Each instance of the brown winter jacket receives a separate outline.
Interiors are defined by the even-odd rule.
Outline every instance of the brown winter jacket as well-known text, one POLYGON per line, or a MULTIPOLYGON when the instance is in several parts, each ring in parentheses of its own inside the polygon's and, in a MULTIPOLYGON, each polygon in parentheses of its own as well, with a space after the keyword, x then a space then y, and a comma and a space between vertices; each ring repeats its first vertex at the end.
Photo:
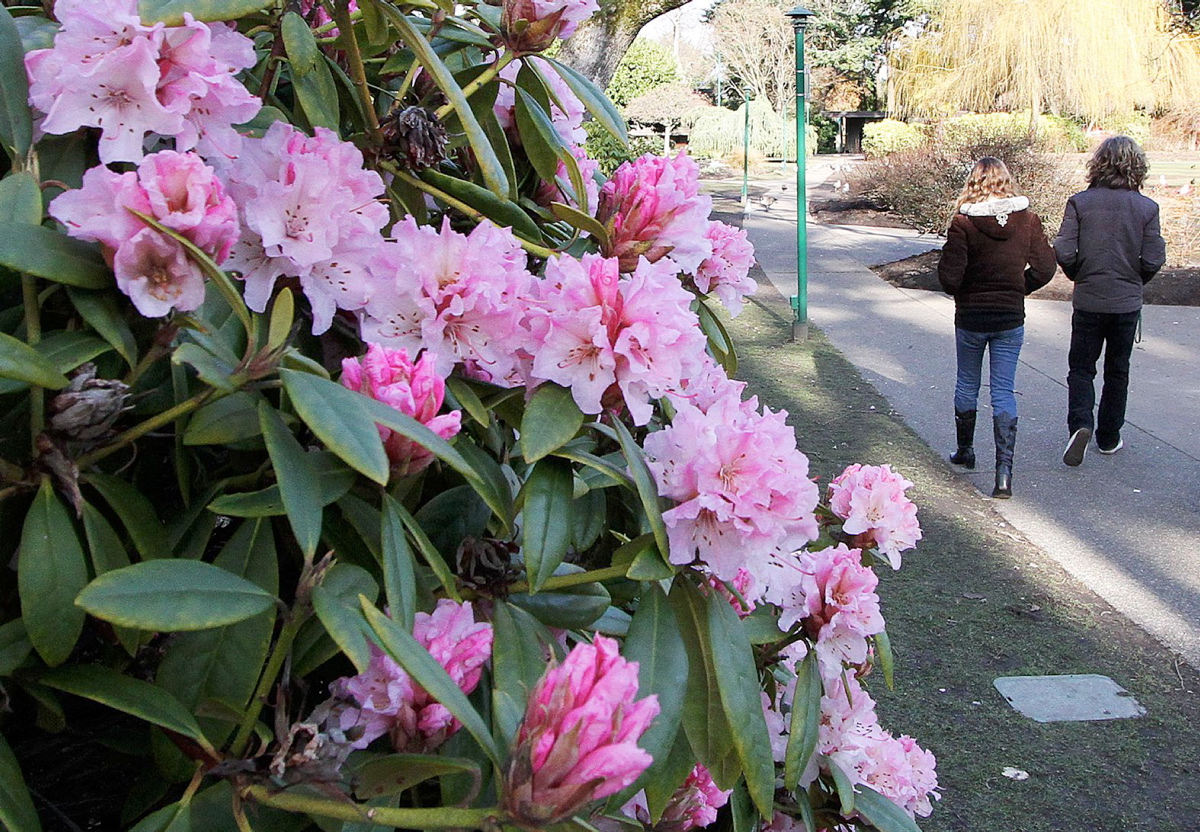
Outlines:
POLYGON ((955 327, 976 331, 1002 331, 1022 325, 1024 320, 1024 297, 1051 281, 1056 268, 1055 257, 1038 216, 1028 209, 1028 200, 1023 196, 964 204, 952 220, 939 264, 939 280, 944 290, 956 299, 955 327))

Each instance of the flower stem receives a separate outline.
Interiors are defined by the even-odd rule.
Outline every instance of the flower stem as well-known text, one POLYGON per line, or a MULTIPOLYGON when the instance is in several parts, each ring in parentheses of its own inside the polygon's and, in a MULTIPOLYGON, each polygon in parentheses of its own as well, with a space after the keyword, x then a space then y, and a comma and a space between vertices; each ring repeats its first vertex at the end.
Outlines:
POLYGON ((121 448, 135 441, 145 435, 189 413, 207 403, 236 391, 232 389, 227 391, 211 388, 201 392, 179 404, 150 418, 119 435, 109 444, 94 450, 78 458, 77 465, 82 469, 105 458, 121 448))
MULTIPOLYGON (((495 77, 510 63, 515 59, 516 55, 510 51, 506 51, 477 77, 462 88, 464 97, 468 98, 495 77)), ((453 110, 452 104, 445 104, 436 111, 436 115, 439 120, 445 119, 453 110)))
MULTIPOLYGON (((540 591, 549 591, 567 588, 580 585, 625 577, 628 570, 628 565, 615 565, 606 568, 571 574, 550 577, 544 583, 540 591)), ((529 591, 528 582, 517 582, 509 586, 509 591, 515 593, 525 593, 529 591)))
POLYGON ((349 74, 358 89, 360 104, 367 122, 367 129, 373 144, 379 146, 382 142, 382 136, 373 98, 370 91, 360 50, 354 33, 352 17, 349 7, 349 0, 336 0, 333 13, 334 21, 337 25, 342 47, 347 59, 349 74))
MULTIPOLYGON (((26 341, 31 347, 37 345, 41 340, 40 308, 38 297, 36 279, 29 275, 21 275, 22 291, 26 329, 26 341)), ((37 452, 36 443, 37 437, 41 434, 45 426, 45 412, 44 391, 42 387, 35 385, 30 386, 30 440, 35 456, 37 452)))
POLYGON ((238 759, 245 755, 248 744, 271 689, 275 684, 292 647, 301 625, 307 616, 299 614, 300 610, 294 607, 290 612, 261 677, 231 746, 231 755, 238 759))
POLYGON ((491 826, 502 817, 499 808, 479 809, 464 809, 445 807, 419 809, 405 808, 367 807, 323 797, 286 792, 274 793, 265 786, 253 785, 241 791, 242 797, 262 805, 287 811, 349 821, 368 821, 380 826, 417 830, 450 829, 476 829, 491 826))

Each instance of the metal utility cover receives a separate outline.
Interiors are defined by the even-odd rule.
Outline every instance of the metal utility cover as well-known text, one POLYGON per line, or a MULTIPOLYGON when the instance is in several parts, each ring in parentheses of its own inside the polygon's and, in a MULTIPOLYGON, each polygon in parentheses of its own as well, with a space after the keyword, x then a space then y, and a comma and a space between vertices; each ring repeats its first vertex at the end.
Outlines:
POLYGON ((1038 722, 1079 721, 1106 720, 1139 717, 1146 713, 1145 708, 1131 695, 1110 678, 1096 674, 1003 677, 995 680, 994 685, 1004 698, 1021 714, 1038 722))

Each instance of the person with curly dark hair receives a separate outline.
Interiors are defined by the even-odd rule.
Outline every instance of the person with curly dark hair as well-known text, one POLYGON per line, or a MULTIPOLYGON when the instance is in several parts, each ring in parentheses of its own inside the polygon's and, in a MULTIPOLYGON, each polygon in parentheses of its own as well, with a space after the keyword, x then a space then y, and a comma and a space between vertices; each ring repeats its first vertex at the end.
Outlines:
POLYGON ((1125 421, 1131 354, 1140 319, 1144 286, 1165 264, 1165 243, 1161 234, 1158 203, 1140 193, 1148 168, 1146 156, 1136 142, 1127 136, 1114 136, 1101 143, 1087 164, 1088 189, 1070 197, 1054 246, 1057 262, 1074 283, 1072 329, 1068 361, 1068 430, 1070 437, 1062 458, 1066 466, 1080 466, 1094 432, 1099 453, 1114 454, 1125 445, 1120 433, 1125 421), (1094 381, 1101 352, 1104 356, 1103 388, 1096 414, 1094 381))

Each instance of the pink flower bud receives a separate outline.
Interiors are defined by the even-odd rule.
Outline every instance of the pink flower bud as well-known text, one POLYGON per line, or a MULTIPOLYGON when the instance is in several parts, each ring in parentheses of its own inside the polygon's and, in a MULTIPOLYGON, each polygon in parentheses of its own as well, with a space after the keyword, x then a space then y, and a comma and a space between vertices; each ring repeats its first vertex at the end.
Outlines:
POLYGON ((556 38, 566 39, 572 35, 579 23, 587 19, 599 9, 598 0, 503 0, 501 29, 504 43, 511 50, 523 53, 539 52, 550 46, 556 38))

